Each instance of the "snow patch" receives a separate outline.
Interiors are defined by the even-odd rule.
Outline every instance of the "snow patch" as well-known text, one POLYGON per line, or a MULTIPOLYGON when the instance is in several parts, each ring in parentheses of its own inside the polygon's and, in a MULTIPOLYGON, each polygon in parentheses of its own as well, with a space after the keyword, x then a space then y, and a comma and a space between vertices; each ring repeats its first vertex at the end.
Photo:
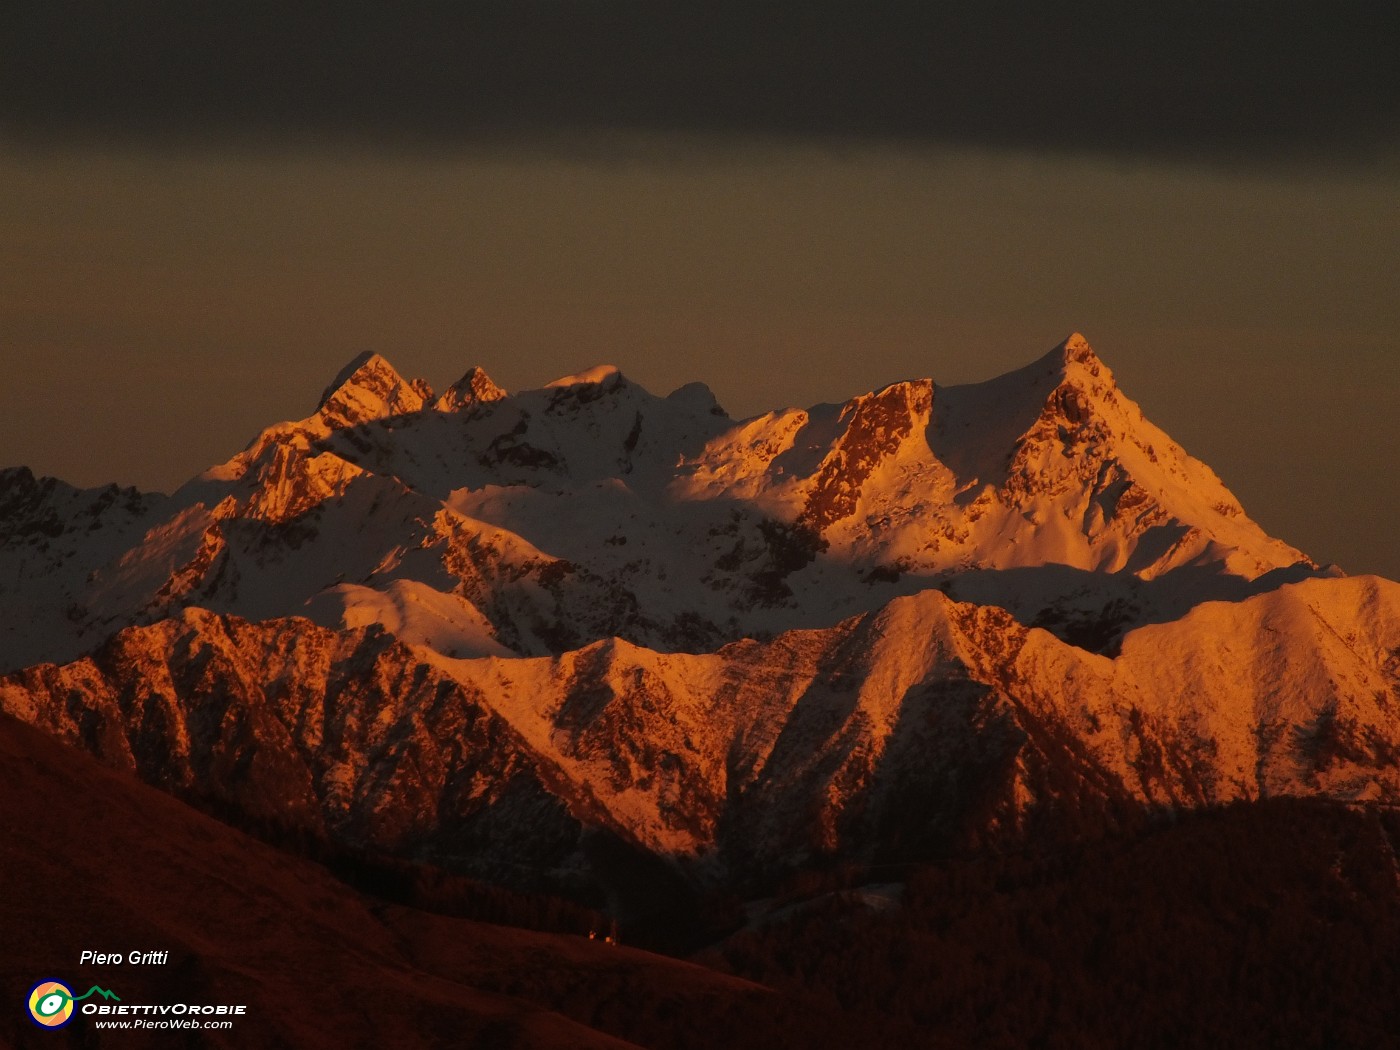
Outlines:
POLYGON ((576 374, 562 377, 547 384, 544 389, 549 389, 582 385, 600 384, 615 376, 620 377, 622 372, 614 365, 598 365, 576 374))

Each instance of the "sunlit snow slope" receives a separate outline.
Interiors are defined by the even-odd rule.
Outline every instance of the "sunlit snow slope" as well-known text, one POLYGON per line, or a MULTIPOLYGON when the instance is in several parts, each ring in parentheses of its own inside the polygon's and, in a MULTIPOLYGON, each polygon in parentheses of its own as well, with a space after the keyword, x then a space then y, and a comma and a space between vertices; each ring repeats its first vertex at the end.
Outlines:
POLYGON ((1144 418, 1078 334, 1027 368, 985 383, 943 389, 927 379, 900 383, 846 402, 732 421, 700 383, 657 398, 607 366, 508 396, 476 368, 436 399, 423 381, 405 381, 378 355, 356 358, 329 387, 312 417, 267 428, 247 449, 166 497, 111 489, 82 492, 18 469, 0 474, 1 669, 76 656, 124 626, 152 622, 190 605, 253 619, 303 615, 332 628, 381 622, 402 639, 454 657, 562 652, 613 636, 662 651, 705 651, 725 642, 797 627, 825 626, 929 587, 1008 611, 1082 645, 1107 652, 1132 625, 1175 618, 1205 598, 1237 599, 1318 573, 1303 554, 1263 534, 1214 475, 1144 418))
POLYGON ((949 388, 918 379, 833 404, 733 421, 698 382, 659 398, 607 365, 510 395, 475 368, 441 395, 370 354, 349 363, 308 418, 268 427, 245 450, 166 497, 113 488, 83 492, 17 468, 0 473, 0 665, 0 706, 176 792, 376 849, 430 856, 505 881, 585 882, 597 876, 597 843, 673 861, 702 879, 732 879, 836 854, 897 859, 988 839, 1113 824, 1149 807, 1193 805, 1282 793, 1396 801, 1400 786, 1400 586, 1373 578, 1348 578, 1263 533, 1214 475, 1147 420, 1077 333, 1026 368, 983 383, 949 388))

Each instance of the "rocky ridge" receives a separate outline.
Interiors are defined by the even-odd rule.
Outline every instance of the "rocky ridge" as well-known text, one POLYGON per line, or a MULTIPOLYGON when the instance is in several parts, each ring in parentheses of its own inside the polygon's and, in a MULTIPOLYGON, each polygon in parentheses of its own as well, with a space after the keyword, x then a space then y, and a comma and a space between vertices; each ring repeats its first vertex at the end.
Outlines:
POLYGON ((240 453, 167 497, 111 489, 85 493, 17 469, 0 473, 0 707, 192 801, 362 847, 430 860, 498 881, 618 894, 617 856, 708 886, 758 885, 784 871, 840 860, 896 863, 992 842, 1109 828, 1153 811, 1284 794, 1394 802, 1400 791, 1400 586, 1373 578, 1347 578, 1262 533, 1212 472, 1145 419, 1080 335, 1023 369, 970 387, 905 381, 845 402, 733 421, 700 383, 657 398, 607 366, 512 395, 474 368, 440 397, 371 354, 351 361, 307 419, 271 426, 240 453))

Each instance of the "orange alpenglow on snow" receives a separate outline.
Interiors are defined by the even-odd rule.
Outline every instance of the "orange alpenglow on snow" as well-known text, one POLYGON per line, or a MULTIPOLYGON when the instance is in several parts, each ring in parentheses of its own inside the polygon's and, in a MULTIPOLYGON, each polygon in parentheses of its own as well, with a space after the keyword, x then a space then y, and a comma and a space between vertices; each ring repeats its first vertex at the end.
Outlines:
POLYGON ((1074 335, 1022 369, 981 383, 947 387, 919 378, 835 403, 732 420, 701 383, 658 397, 606 365, 508 395, 477 368, 439 397, 372 354, 350 363, 308 418, 267 428, 245 450, 166 497, 113 489, 84 492, 13 469, 0 476, 7 535, 0 570, 14 584, 0 617, 0 707, 151 777, 377 850, 453 859, 484 876, 520 867, 597 880, 595 836, 685 867, 697 881, 720 884, 821 856, 949 848, 948 836, 1007 837, 1049 820, 1092 824, 1124 809, 1196 805, 1283 794, 1400 801, 1400 775, 1386 757, 1400 742, 1395 653, 1400 647, 1400 586, 1374 577, 1347 578, 1259 529, 1213 473, 1147 420, 1082 336, 1074 335), (227 706, 219 723, 201 713, 211 687, 227 706))

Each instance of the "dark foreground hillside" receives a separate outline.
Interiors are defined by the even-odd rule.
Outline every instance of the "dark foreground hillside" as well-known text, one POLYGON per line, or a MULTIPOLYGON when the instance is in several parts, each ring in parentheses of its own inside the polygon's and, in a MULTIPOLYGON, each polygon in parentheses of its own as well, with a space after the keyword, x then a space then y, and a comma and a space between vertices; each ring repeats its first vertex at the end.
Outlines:
MULTIPOLYGON (((569 1050, 575 1048, 817 1045, 830 1036, 858 1045, 859 1028, 830 1009, 695 965, 582 937, 508 928, 406 908, 352 890, 318 864, 267 846, 12 719, 0 715, 0 1003, 0 1047, 175 1047, 336 1048, 464 1047, 569 1050), (95 983, 111 990, 126 1004, 245 1003, 248 1012, 228 1032, 103 1032, 81 1014, 60 1031, 43 1030, 29 1020, 24 1004, 29 988, 46 978, 67 982, 78 995, 95 983), (108 952, 169 951, 165 966, 79 966, 84 949, 108 952)), ((526 913, 519 897, 506 900, 505 910, 526 913)))
MULTIPOLYGON (((786 918, 737 934, 702 955, 711 968, 569 935, 494 925, 413 908, 350 888, 322 865, 267 846, 12 720, 0 718, 0 991, 0 1047, 647 1047, 659 1050, 834 1047, 1400 1047, 1400 875, 1395 854, 1400 814, 1284 800, 1202 813, 1132 836, 1048 851, 950 862, 909 873, 900 908, 876 912, 857 893, 831 893, 789 907, 786 918), (247 1003, 248 1013, 228 1032, 105 1033, 83 1016, 56 1033, 30 1024, 22 1004, 29 987, 45 978, 112 988, 128 1003, 222 1002, 247 1003), (81 950, 169 950, 165 966, 79 966, 81 950)), ((469 903, 465 912, 569 928, 587 913, 555 902, 454 892, 436 903, 469 903)))
POLYGON ((828 998, 853 1014, 881 1017, 898 1028, 910 1046, 998 1048, 1375 1048, 1400 1046, 1400 813, 1309 801, 1279 800, 1193 814, 1144 834, 1047 852, 971 860, 924 869, 910 879, 899 909, 874 912, 854 893, 837 893, 792 910, 788 920, 734 936, 723 948, 720 963, 751 979, 828 998))

